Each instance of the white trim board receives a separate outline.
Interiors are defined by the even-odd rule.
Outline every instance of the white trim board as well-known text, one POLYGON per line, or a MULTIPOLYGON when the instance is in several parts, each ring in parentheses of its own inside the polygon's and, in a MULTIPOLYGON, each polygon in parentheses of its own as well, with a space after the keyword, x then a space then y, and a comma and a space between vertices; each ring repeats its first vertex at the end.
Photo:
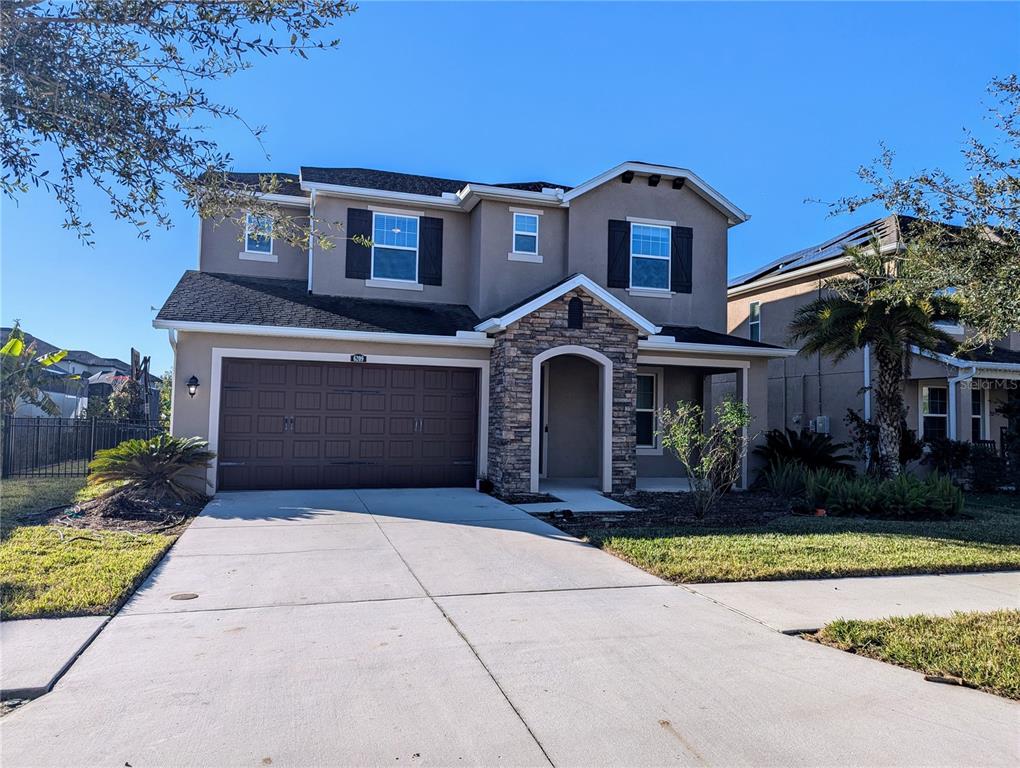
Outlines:
MULTIPOLYGON (((276 350, 221 347, 212 347, 211 352, 211 371, 208 434, 208 441, 213 450, 218 449, 220 399, 222 379, 222 362, 224 358, 235 358, 350 363, 350 356, 359 350, 340 352, 311 352, 292 350, 276 350)), ((487 476, 490 364, 488 360, 471 360, 459 358, 441 358, 371 354, 366 364, 475 368, 479 369, 479 375, 477 448, 478 452, 476 473, 480 477, 487 476)), ((206 480, 209 493, 216 492, 217 458, 210 462, 206 480)))
POLYGON ((799 354, 797 349, 722 345, 699 343, 674 342, 673 337, 659 337, 647 339, 639 339, 638 344, 639 352, 669 352, 708 353, 712 354, 773 358, 791 357, 799 354))
POLYGON ((345 341, 371 342, 438 346, 491 348, 495 342, 481 333, 470 331, 458 331, 456 336, 393 333, 389 332, 369 332, 327 329, 181 321, 157 320, 153 320, 153 327, 159 329, 173 329, 179 331, 252 336, 265 336, 289 338, 306 338, 345 341))
POLYGON ((541 367, 546 360, 562 355, 577 355, 588 359, 597 364, 600 370, 599 382, 602 454, 600 482, 603 492, 612 492, 612 425, 613 403, 613 362, 602 353, 587 347, 576 345, 564 345, 543 351, 532 358, 530 469, 530 487, 532 493, 539 493, 540 480, 539 441, 534 438, 537 433, 541 436, 541 367))
POLYGON ((662 329, 625 304, 585 275, 579 274, 555 286, 538 297, 500 317, 493 317, 477 325, 474 330, 481 332, 495 332, 503 330, 510 325, 569 292, 578 288, 582 288, 598 301, 634 325, 642 332, 648 335, 654 335, 662 329))

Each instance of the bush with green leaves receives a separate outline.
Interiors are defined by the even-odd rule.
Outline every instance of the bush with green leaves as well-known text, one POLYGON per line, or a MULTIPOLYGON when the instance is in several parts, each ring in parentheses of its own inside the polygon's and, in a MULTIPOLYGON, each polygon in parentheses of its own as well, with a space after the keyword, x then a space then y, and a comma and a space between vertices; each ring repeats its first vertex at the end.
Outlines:
POLYGON ((753 452, 764 459, 769 467, 782 463, 796 462, 811 470, 828 469, 852 475, 855 471, 852 463, 853 457, 843 452, 847 445, 843 443, 838 443, 829 435, 802 430, 798 432, 790 429, 768 431, 765 436, 765 444, 756 448, 753 452))
POLYGON ((721 497, 740 480, 742 464, 750 441, 747 431, 751 418, 748 405, 727 397, 714 408, 712 421, 706 428, 704 411, 699 405, 683 401, 677 402, 675 410, 664 408, 659 415, 659 434, 663 446, 673 453, 687 472, 697 516, 702 517, 715 507, 721 497))
POLYGON ((971 452, 971 444, 966 442, 947 438, 935 438, 924 441, 927 452, 922 462, 932 467, 934 471, 952 476, 965 470, 970 460, 971 452))
POLYGON ((208 442, 197 437, 183 438, 163 434, 149 440, 135 439, 125 441, 113 448, 98 451, 90 464, 89 485, 97 485, 113 482, 121 483, 117 490, 130 492, 157 500, 172 498, 187 501, 199 499, 204 495, 188 486, 185 477, 207 468, 215 453, 208 449, 208 442))
POLYGON ((774 465, 766 467, 761 473, 760 480, 769 491, 778 496, 789 499, 803 498, 806 476, 809 472, 802 464, 795 462, 780 462, 774 465))

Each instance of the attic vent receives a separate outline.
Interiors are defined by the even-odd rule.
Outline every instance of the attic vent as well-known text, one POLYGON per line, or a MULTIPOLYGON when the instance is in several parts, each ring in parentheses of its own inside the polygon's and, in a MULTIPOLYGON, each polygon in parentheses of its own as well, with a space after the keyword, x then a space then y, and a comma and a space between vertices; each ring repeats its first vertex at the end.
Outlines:
POLYGON ((582 300, 577 297, 572 297, 568 303, 568 315, 567 326, 571 329, 583 329, 583 324, 584 307, 582 300))

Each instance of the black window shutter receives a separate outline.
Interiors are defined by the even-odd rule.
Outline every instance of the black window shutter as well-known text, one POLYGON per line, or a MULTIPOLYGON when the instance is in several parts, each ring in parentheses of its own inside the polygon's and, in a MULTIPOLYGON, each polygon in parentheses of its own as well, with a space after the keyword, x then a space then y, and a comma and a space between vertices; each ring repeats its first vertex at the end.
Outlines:
POLYGON ((419 224, 419 282, 426 285, 442 285, 443 220, 440 218, 422 217, 419 224))
POLYGON ((630 280, 630 256, 629 239, 630 227, 628 221, 610 220, 608 224, 608 267, 607 286, 617 288, 629 288, 630 280))
POLYGON ((690 227, 673 226, 671 230, 671 291, 679 293, 692 293, 692 263, 693 251, 692 247, 693 231, 690 227))
POLYGON ((345 274, 347 278, 358 279, 369 279, 371 275, 371 248, 355 242, 352 238, 358 235, 370 240, 372 236, 372 214, 371 210, 349 208, 347 212, 346 251, 346 261, 345 274))

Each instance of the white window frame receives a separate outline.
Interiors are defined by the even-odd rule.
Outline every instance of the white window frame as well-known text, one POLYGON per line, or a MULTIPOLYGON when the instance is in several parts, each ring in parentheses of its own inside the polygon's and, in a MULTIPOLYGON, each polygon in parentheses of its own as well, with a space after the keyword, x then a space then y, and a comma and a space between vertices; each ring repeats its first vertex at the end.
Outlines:
MULTIPOLYGON (((249 211, 245 215, 244 250, 244 254, 253 254, 260 257, 270 257, 274 256, 275 239, 271 230, 269 237, 269 251, 253 250, 249 249, 249 241, 253 231, 252 220, 257 216, 249 211)), ((262 218, 269 218, 267 215, 262 218)))
POLYGON ((971 428, 968 433, 968 438, 972 440, 973 430, 973 422, 976 418, 979 422, 979 440, 985 440, 989 439, 989 425, 987 416, 989 408, 989 390, 983 387, 979 388, 973 386, 974 383, 972 379, 971 384, 971 428), (979 393, 980 403, 980 410, 979 414, 973 414, 973 394, 975 391, 979 393))
POLYGON ((523 255, 535 257, 539 255, 539 241, 540 215, 527 211, 512 211, 513 225, 512 254, 523 255), (517 250, 517 235, 522 235, 535 238, 535 251, 517 250), (517 229, 517 216, 525 216, 534 219, 535 223, 535 231, 533 232, 517 229))
POLYGON ((629 290, 657 294, 670 294, 672 282, 671 268, 672 256, 672 232, 670 226, 643 222, 631 221, 628 234, 629 242, 629 290), (635 258, 643 258, 665 260, 667 264, 667 280, 664 288, 641 286, 634 286, 633 281, 633 262, 635 258), (667 256, 657 256, 642 254, 635 254, 633 250, 633 226, 639 226, 666 230, 667 236, 667 256))
POLYGON ((750 301, 749 305, 748 324, 749 340, 761 342, 761 305, 760 301, 750 301), (758 313, 757 320, 753 320, 753 307, 757 307, 758 313), (757 338, 755 338, 755 330, 757 330, 757 338))
POLYGON ((635 399, 635 415, 639 412, 651 412, 653 416, 653 441, 651 445, 636 445, 637 455, 663 455, 663 450, 660 437, 656 432, 656 414, 662 410, 663 404, 663 369, 642 367, 638 369, 636 376, 647 376, 653 378, 653 408, 638 408, 635 399))
POLYGON ((404 213, 373 210, 372 227, 373 236, 370 269, 370 280, 365 284, 383 287, 391 283, 414 285, 419 285, 420 241, 421 233, 420 216, 404 213), (377 245, 374 238, 376 227, 376 220, 377 216, 396 216, 407 219, 415 219, 417 230, 417 246, 413 248, 402 246, 380 244, 379 247, 391 250, 402 250, 414 252, 414 275, 413 279, 387 277, 377 277, 375 273, 375 253, 377 245))
POLYGON ((949 435, 949 393, 947 385, 922 385, 920 388, 920 400, 918 430, 918 435, 919 439, 925 439, 924 428, 924 423, 926 418, 941 418, 945 420, 946 427, 945 432, 947 438, 949 435), (929 400, 928 392, 932 389, 938 389, 946 391, 946 412, 941 414, 927 412, 929 400))

